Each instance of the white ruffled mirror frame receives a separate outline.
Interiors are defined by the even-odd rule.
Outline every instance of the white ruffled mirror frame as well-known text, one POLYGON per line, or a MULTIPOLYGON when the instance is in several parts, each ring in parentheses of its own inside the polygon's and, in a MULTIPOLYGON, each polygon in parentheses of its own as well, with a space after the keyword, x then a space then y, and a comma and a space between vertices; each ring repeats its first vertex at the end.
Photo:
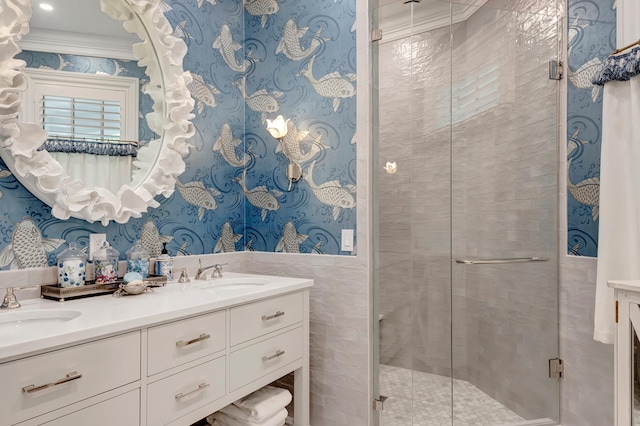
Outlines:
POLYGON ((134 167, 132 181, 115 193, 103 188, 87 188, 81 180, 71 179, 47 151, 38 151, 48 134, 36 124, 24 122, 18 119, 21 108, 21 94, 26 88, 27 80, 22 71, 26 63, 13 57, 21 51, 17 43, 28 31, 32 9, 31 0, 0 0, 0 109, 0 156, 21 183, 39 199, 52 207, 52 215, 60 219, 74 217, 106 225, 111 221, 125 223, 131 218, 139 217, 150 208, 160 206, 155 196, 162 195, 168 197, 173 194, 177 177, 186 170, 183 157, 187 155, 191 146, 187 141, 195 132, 192 122, 194 101, 187 86, 192 80, 191 75, 183 70, 183 59, 188 49, 183 40, 173 36, 173 29, 163 13, 160 0, 100 0, 102 10, 111 17, 121 21, 128 32, 137 34, 142 41, 132 47, 140 66, 145 67, 150 80, 147 91, 153 100, 153 111, 146 116, 149 128, 161 137, 140 148, 134 167))

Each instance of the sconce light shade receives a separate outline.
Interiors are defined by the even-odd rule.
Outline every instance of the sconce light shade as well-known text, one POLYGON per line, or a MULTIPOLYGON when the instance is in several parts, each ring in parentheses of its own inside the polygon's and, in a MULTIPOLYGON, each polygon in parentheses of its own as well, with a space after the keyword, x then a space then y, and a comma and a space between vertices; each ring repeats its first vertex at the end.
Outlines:
POLYGON ((281 114, 276 119, 272 120, 267 119, 267 125, 266 129, 275 139, 280 139, 286 136, 287 132, 287 125, 290 119, 285 120, 281 114))

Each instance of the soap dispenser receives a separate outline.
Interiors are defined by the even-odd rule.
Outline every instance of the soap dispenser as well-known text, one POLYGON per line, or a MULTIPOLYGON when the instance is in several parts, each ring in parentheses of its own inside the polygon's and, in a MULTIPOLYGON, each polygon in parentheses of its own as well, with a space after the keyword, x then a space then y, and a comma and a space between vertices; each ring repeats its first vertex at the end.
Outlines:
POLYGON ((94 256, 94 261, 95 283, 111 283, 116 281, 118 277, 118 266, 119 252, 112 247, 106 240, 103 246, 94 256))
POLYGON ((57 256, 58 276, 58 284, 62 287, 73 287, 85 285, 86 273, 86 260, 87 256, 81 251, 77 249, 76 244, 73 242, 69 244, 67 249, 62 252, 57 256))
POLYGON ((150 256, 149 252, 142 244, 140 240, 137 240, 133 246, 126 252, 127 262, 127 272, 136 272, 142 275, 143 279, 148 277, 149 273, 150 260, 150 256))
POLYGON ((164 275, 167 277, 167 281, 173 281, 173 261, 171 257, 170 257, 166 248, 166 242, 165 242, 162 249, 161 254, 156 260, 155 270, 157 275, 164 275))

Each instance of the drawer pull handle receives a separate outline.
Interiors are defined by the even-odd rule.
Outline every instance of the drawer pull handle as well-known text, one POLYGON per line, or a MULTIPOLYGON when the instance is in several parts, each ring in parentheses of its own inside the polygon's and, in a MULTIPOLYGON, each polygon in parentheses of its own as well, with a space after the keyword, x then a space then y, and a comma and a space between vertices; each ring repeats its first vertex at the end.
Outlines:
POLYGON ((285 351, 283 350, 277 350, 276 353, 270 356, 263 356, 262 359, 263 362, 267 362, 274 359, 279 357, 285 354, 285 351))
POLYGON ((179 401, 196 393, 201 391, 209 386, 209 384, 205 383, 201 383, 198 387, 198 388, 185 394, 181 393, 179 393, 175 395, 175 399, 179 401))
POLYGON ((194 339, 187 341, 186 342, 181 340, 181 341, 176 342, 176 347, 180 347, 179 348, 183 347, 202 341, 210 338, 212 336, 209 334, 201 334, 200 336, 194 339))
POLYGON ((79 379, 83 376, 75 371, 70 373, 69 373, 63 378, 54 382, 39 386, 32 385, 26 386, 22 388, 22 392, 27 395, 35 393, 39 391, 47 389, 66 383, 79 379))
POLYGON ((277 311, 275 314, 269 315, 270 316, 264 315, 262 316, 262 320, 265 321, 271 320, 285 315, 285 312, 281 311, 277 311))

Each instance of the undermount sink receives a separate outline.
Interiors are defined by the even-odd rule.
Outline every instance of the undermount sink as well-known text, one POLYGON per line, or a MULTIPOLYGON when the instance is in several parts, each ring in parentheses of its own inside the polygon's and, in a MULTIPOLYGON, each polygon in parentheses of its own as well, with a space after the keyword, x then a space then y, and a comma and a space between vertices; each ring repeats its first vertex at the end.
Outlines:
POLYGON ((267 279, 248 277, 243 277, 241 278, 218 278, 209 280, 200 284, 199 287, 204 289, 227 290, 254 289, 258 288, 271 282, 267 279))
POLYGON ((74 319, 80 316, 81 312, 73 310, 69 310, 51 309, 52 310, 18 311, 0 312, 0 335, 11 334, 26 331, 30 332, 35 329, 42 328, 46 328, 47 326, 66 322, 74 319))

